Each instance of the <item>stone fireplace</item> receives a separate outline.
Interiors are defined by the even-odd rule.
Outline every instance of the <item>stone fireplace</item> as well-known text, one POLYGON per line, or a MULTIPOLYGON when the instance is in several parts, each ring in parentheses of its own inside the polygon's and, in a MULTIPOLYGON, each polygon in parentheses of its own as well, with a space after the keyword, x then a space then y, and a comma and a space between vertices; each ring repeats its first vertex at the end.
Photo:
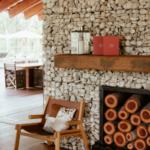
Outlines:
MULTIPOLYGON (((72 1, 68 0, 43 0, 44 17, 43 22, 43 32, 44 36, 43 41, 43 46, 45 62, 44 73, 44 95, 45 99, 49 94, 56 99, 63 99, 73 101, 80 101, 85 98, 86 102, 84 118, 83 123, 90 146, 94 145, 96 141, 100 140, 99 136, 100 134, 100 116, 101 114, 99 105, 101 100, 100 95, 102 86, 114 87, 131 89, 150 89, 150 73, 114 71, 93 70, 87 69, 67 69, 63 68, 59 69, 54 67, 54 55, 65 54, 71 53, 71 31, 78 27, 84 26, 86 30, 91 31, 91 54, 93 51, 93 36, 110 36, 115 35, 120 36, 120 45, 121 53, 125 55, 150 55, 149 28, 149 14, 150 2, 146 0, 137 0, 133 1, 117 0, 118 1, 110 0, 76 0, 72 1), (73 1, 73 6, 69 3, 73 1)), ((61 140, 61 146, 68 149, 79 150, 85 149, 83 141, 79 138, 71 137, 66 137, 61 140)))

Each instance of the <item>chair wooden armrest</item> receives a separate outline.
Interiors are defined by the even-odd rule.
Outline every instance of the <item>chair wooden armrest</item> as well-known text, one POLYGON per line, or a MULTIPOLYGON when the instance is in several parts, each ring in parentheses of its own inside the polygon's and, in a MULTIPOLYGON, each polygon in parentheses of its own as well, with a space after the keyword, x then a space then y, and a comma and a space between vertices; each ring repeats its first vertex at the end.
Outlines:
POLYGON ((16 130, 20 129, 25 126, 29 126, 40 125, 42 123, 40 122, 36 122, 38 123, 34 123, 22 124, 17 124, 15 127, 16 130))
POLYGON ((35 119, 44 118, 46 116, 42 114, 40 115, 29 115, 28 118, 31 119, 35 119))
POLYGON ((73 125, 77 125, 82 124, 82 121, 77 121, 79 120, 75 121, 67 121, 65 124, 68 126, 73 125))
POLYGON ((68 135, 66 136, 71 135, 75 133, 80 134, 81 134, 81 130, 79 129, 70 129, 72 130, 68 130, 57 132, 55 131, 54 133, 54 137, 57 138, 57 133, 59 133, 61 137, 64 137, 64 135, 68 135))

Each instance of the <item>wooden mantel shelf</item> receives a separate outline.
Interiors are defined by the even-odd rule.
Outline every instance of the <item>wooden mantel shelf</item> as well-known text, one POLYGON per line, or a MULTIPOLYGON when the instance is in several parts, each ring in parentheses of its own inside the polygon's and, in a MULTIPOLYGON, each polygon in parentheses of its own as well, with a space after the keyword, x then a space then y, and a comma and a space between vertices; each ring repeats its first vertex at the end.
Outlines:
POLYGON ((140 72, 150 72, 150 56, 136 56, 132 55, 128 56, 129 55, 115 56, 104 56, 86 55, 73 55, 70 54, 66 55, 55 55, 54 66, 57 68, 64 68, 83 69, 87 69, 104 70, 121 71, 140 72))

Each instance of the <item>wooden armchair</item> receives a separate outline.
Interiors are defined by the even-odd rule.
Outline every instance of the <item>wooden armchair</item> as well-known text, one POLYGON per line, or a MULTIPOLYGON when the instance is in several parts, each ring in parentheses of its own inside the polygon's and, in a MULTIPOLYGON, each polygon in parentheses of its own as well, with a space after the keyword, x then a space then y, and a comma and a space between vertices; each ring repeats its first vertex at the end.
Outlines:
POLYGON ((6 89, 8 87, 12 87, 17 89, 22 88, 26 88, 26 71, 24 70, 17 70, 16 68, 16 64, 6 64, 5 62, 4 66, 5 82, 6 89))
POLYGON ((55 143, 55 150, 60 150, 60 138, 63 137, 70 136, 74 136, 83 138, 84 143, 86 148, 86 150, 89 150, 88 141, 86 137, 82 123, 83 116, 84 112, 85 100, 83 100, 80 102, 73 102, 62 100, 51 99, 51 98, 52 97, 48 96, 43 113, 44 114, 38 115, 33 115, 29 116, 29 119, 36 119, 41 118, 41 121, 36 123, 22 124, 17 124, 15 129, 17 130, 16 137, 15 145, 14 150, 18 150, 19 144, 20 135, 27 136, 34 138, 45 140, 47 141, 48 145, 50 145, 52 141, 53 142, 55 143), (57 104, 65 107, 78 109, 77 110, 74 116, 74 118, 79 119, 76 121, 72 121, 66 122, 66 125, 77 125, 77 129, 69 129, 65 131, 58 132, 54 132, 54 134, 52 134, 43 130, 43 127, 45 123, 45 115, 48 114, 53 104, 57 104), (51 139, 50 136, 54 135, 54 139, 51 139))
MULTIPOLYGON (((33 70, 33 81, 34 79, 33 84, 34 82, 34 87, 41 88, 43 88, 43 67, 35 67, 33 70)), ((38 63, 38 60, 29 60, 28 63, 38 63)))
POLYGON ((33 69, 33 75, 34 83, 34 87, 41 88, 43 88, 43 67, 38 67, 40 68, 37 67, 33 69))

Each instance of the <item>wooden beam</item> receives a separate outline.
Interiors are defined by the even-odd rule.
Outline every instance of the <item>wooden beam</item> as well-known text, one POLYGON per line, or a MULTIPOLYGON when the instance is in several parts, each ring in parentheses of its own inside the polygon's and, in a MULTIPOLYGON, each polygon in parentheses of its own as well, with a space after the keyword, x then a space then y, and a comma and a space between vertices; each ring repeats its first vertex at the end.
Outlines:
POLYGON ((9 10, 9 14, 10 18, 11 18, 24 11, 39 3, 42 1, 40 0, 25 0, 21 2, 16 5, 10 9, 9 10))
POLYGON ((39 17, 39 21, 42 21, 43 17, 39 17))
POLYGON ((86 69, 105 70, 122 71, 139 72, 150 72, 150 56, 139 56, 141 55, 135 56, 124 56, 103 56, 85 55, 55 55, 54 66, 57 68, 67 68, 82 69, 86 69))
POLYGON ((38 14, 39 21, 41 21, 43 18, 43 14, 44 12, 43 11, 39 13, 38 14))
POLYGON ((25 19, 28 19, 33 16, 41 12, 42 10, 43 12, 43 6, 42 2, 41 2, 37 4, 25 11, 24 12, 25 19))
POLYGON ((0 12, 4 11, 8 8, 20 1, 21 0, 1 0, 0 3, 0 12))

